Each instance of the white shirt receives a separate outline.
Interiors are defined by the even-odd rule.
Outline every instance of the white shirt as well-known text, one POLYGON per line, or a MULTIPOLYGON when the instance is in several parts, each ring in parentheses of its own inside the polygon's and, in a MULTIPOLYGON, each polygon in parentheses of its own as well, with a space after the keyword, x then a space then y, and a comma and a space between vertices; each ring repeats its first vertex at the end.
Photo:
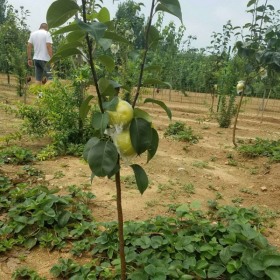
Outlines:
POLYGON ((28 41, 28 42, 32 44, 34 48, 34 52, 33 59, 45 61, 49 61, 50 59, 47 48, 47 43, 53 44, 52 38, 49 32, 43 29, 39 29, 39 30, 32 32, 28 41))

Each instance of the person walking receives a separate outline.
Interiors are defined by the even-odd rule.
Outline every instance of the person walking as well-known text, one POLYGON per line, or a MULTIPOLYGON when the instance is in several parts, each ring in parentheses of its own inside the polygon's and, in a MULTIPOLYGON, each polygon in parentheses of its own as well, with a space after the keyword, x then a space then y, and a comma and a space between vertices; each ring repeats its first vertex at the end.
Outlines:
POLYGON ((53 54, 52 45, 53 43, 51 35, 48 31, 48 27, 47 23, 42 23, 39 29, 31 33, 28 41, 27 48, 28 62, 28 66, 31 67, 35 66, 35 75, 36 83, 40 84, 44 83, 48 80, 52 79, 49 62, 53 54), (34 48, 33 61, 32 60, 32 48, 34 48), (45 75, 47 77, 46 81, 45 75))

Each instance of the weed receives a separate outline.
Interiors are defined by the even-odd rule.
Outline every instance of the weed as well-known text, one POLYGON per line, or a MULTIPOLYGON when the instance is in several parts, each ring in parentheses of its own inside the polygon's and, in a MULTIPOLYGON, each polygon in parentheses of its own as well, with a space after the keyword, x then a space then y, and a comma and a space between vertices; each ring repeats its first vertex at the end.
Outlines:
POLYGON ((182 122, 174 122, 176 123, 169 124, 169 125, 164 134, 165 137, 171 137, 176 140, 181 141, 193 143, 198 143, 199 139, 199 138, 196 134, 195 136, 191 127, 186 127, 184 123, 182 122))
POLYGON ((185 184, 181 187, 183 191, 190 195, 193 194, 195 194, 195 188, 193 184, 191 183, 187 183, 189 184, 185 184))
POLYGON ((172 190, 172 187, 168 184, 161 184, 161 183, 158 185, 157 192, 163 192, 168 190, 172 190))
POLYGON ((232 202, 236 204, 240 204, 245 200, 243 198, 237 197, 233 199, 232 198, 232 202))
POLYGON ((192 166, 203 169, 204 168, 209 168, 209 163, 205 161, 196 161, 192 163, 192 166))
POLYGON ((223 199, 223 197, 221 193, 220 192, 216 192, 215 197, 216 197, 216 201, 217 200, 223 199))
POLYGON ((14 141, 21 140, 22 138, 22 133, 18 131, 16 132, 10 133, 5 135, 5 136, 0 137, 0 143, 1 141, 6 142, 7 147, 8 146, 10 142, 10 141, 14 141))
POLYGON ((259 172, 259 168, 258 167, 254 167, 249 170, 249 171, 251 175, 257 175, 259 172))
POLYGON ((125 187, 128 188, 135 189, 137 188, 135 176, 133 175, 128 175, 126 176, 122 176, 121 178, 121 182, 124 183, 125 187))
POLYGON ((56 171, 54 174, 54 179, 59 179, 64 177, 66 175, 62 172, 64 171, 56 171))
POLYGON ((215 156, 211 156, 210 159, 211 162, 213 162, 217 161, 217 157, 215 156))
POLYGON ((228 165, 233 166, 237 166, 238 164, 238 162, 237 161, 233 159, 229 159, 227 162, 228 165))
POLYGON ((258 193, 253 191, 253 190, 246 188, 242 188, 241 187, 240 192, 252 195, 258 195, 258 193))
POLYGON ((154 200, 147 201, 146 203, 145 203, 147 207, 154 207, 158 205, 160 203, 158 201, 154 199, 154 200))

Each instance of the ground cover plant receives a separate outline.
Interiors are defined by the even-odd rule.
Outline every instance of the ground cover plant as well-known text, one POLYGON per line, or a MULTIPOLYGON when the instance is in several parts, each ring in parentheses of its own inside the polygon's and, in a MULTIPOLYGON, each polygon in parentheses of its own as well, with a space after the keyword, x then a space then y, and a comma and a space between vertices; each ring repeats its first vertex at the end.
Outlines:
MULTIPOLYGON (((280 256, 275 247, 271 246, 261 232, 265 225, 257 211, 243 208, 238 208, 231 206, 217 206, 215 211, 205 212, 200 209, 199 203, 194 202, 189 205, 173 206, 169 210, 175 213, 170 217, 155 217, 154 219, 141 222, 130 221, 125 223, 124 230, 125 249, 128 273, 128 279, 209 279, 213 278, 230 279, 277 279, 280 273, 279 268, 280 256)), ((93 260, 80 264, 70 258, 62 259, 49 270, 54 277, 61 277, 69 279, 119 279, 121 273, 118 252, 118 226, 116 222, 104 223, 95 221, 86 205, 95 197, 90 193, 83 191, 78 186, 69 186, 67 195, 61 196, 43 186, 15 185, 6 176, 1 176, 1 214, 6 216, 0 225, 1 238, 0 247, 1 252, 6 252, 20 246, 30 249, 36 246, 46 247, 49 251, 60 250, 66 246, 73 256, 91 255, 93 260)), ((33 270, 25 266, 16 270, 13 274, 13 279, 43 279, 33 270)))
POLYGON ((268 157, 273 163, 273 161, 278 162, 280 161, 280 141, 278 140, 274 141, 265 139, 258 138, 250 144, 245 144, 241 145, 238 149, 244 156, 252 158, 260 156, 263 156, 268 157))

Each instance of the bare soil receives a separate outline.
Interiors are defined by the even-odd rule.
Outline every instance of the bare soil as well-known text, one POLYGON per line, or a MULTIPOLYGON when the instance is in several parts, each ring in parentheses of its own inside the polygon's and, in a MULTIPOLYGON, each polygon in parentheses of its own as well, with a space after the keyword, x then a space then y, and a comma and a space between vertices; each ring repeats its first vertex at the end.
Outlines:
MULTIPOLYGON (((159 131, 160 139, 158 151, 155 157, 147 164, 145 155, 135 159, 134 161, 142 164, 149 177, 149 187, 143 195, 138 192, 132 182, 132 169, 124 163, 121 170, 122 181, 123 211, 125 220, 144 220, 160 215, 170 215, 169 205, 188 203, 196 200, 201 202, 202 207, 206 209, 208 200, 217 200, 219 204, 234 205, 245 207, 256 207, 269 213, 279 213, 280 197, 280 163, 272 163, 266 158, 248 159, 239 154, 232 143, 232 128, 225 129, 219 128, 216 120, 209 117, 209 111, 207 106, 196 107, 195 104, 165 101, 172 111, 173 115, 173 121, 183 121, 187 126, 191 126, 195 134, 200 136, 199 143, 191 144, 176 141, 164 137, 164 132, 170 122, 160 107, 140 104, 141 108, 147 110, 153 117, 154 127, 159 131), (189 193, 187 185, 194 185, 194 193, 189 193)), ((67 185, 90 186, 91 191, 97 196, 91 208, 96 221, 109 221, 116 220, 115 184, 113 180, 96 177, 90 185, 90 169, 87 164, 79 158, 66 156, 42 162, 36 162, 35 167, 43 171, 51 187, 56 186, 63 190, 67 185), (63 176, 56 179, 57 172, 62 172, 63 176)), ((11 279, 11 274, 18 266, 28 266, 36 270, 48 279, 53 279, 49 272, 52 265, 57 262, 59 257, 71 257, 67 252, 49 252, 45 249, 39 248, 31 252, 13 252, 0 258, 0 279, 5 280, 11 279), (26 256, 20 259, 21 254, 26 256)), ((238 142, 243 141, 248 142, 257 137, 276 140, 280 139, 280 113, 265 117, 261 120, 248 112, 240 117, 236 134, 238 142)), ((21 121, 0 108, 0 137, 15 130, 21 121)), ((272 244, 280 248, 280 220, 278 217, 264 233, 272 244)), ((0 92, 0 102, 12 104, 21 99, 12 91, 8 89, 0 92)), ((31 140, 25 137, 18 144, 36 150, 40 149, 45 143, 41 140, 31 140)), ((8 176, 14 177, 21 167, 4 165, 0 167, 8 176)), ((5 142, 0 142, 0 146, 5 146, 5 142)))

